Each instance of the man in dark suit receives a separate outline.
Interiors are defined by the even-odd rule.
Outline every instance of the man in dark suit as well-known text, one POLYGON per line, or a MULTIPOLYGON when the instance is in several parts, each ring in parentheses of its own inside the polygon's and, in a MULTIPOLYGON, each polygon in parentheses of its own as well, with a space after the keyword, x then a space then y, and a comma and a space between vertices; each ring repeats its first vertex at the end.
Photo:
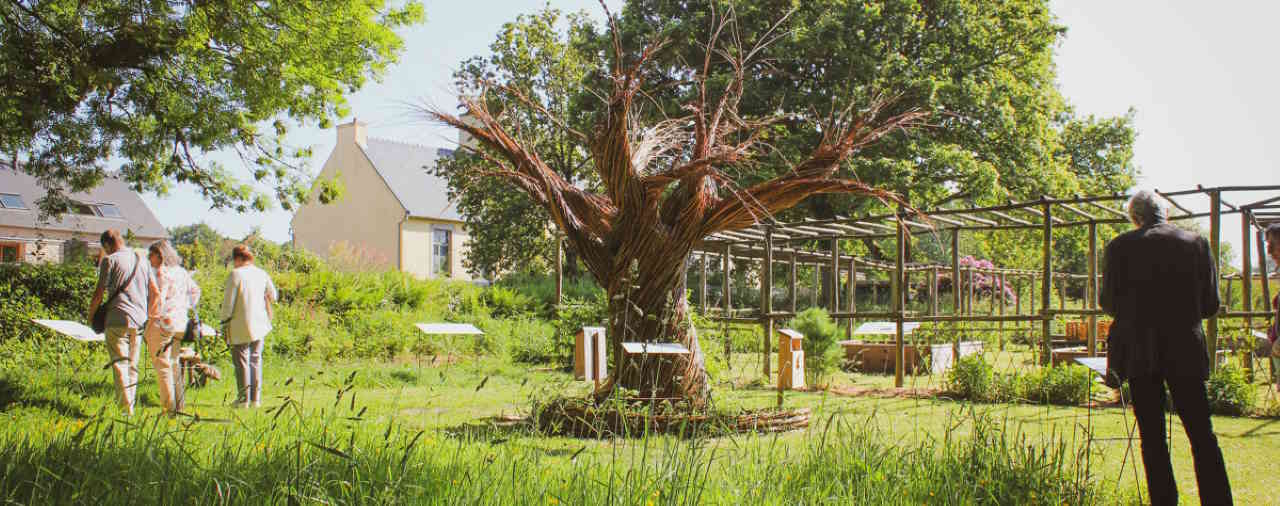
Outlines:
POLYGON ((1169 224, 1159 196, 1147 191, 1137 193, 1128 203, 1129 216, 1136 228, 1117 237, 1105 247, 1103 287, 1100 296, 1102 308, 1115 318, 1109 334, 1108 369, 1121 381, 1128 380, 1141 443, 1149 494, 1153 505, 1177 504, 1178 496, 1165 433, 1165 383, 1190 441, 1202 505, 1232 505, 1232 496, 1222 454, 1211 424, 1205 384, 1210 369, 1201 320, 1219 312, 1216 264, 1207 241, 1198 235, 1169 224))

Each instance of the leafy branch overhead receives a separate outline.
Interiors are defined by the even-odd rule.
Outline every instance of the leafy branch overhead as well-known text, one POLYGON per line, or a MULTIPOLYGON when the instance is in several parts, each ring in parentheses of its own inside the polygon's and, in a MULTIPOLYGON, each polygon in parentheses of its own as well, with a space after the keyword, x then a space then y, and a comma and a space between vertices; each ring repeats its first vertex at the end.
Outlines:
MULTIPOLYGON (((395 7, 381 0, 261 0, 137 2, 133 1, 9 0, 0 3, 0 153, 40 179, 50 192, 40 207, 54 214, 67 210, 67 193, 90 189, 107 176, 107 163, 121 159, 120 176, 138 190, 164 192, 174 183, 194 183, 215 207, 266 209, 275 200, 287 209, 311 196, 312 180, 304 165, 311 151, 289 147, 285 140, 291 124, 328 126, 330 118, 347 114, 345 95, 361 88, 370 77, 378 78, 404 47, 393 30, 423 19, 422 4, 412 1, 395 7), (212 152, 232 149, 253 176, 247 182, 208 157, 212 152), (273 188, 270 194, 257 190, 259 184, 273 188)), ((322 201, 335 197, 338 190, 328 181, 317 186, 322 201)))

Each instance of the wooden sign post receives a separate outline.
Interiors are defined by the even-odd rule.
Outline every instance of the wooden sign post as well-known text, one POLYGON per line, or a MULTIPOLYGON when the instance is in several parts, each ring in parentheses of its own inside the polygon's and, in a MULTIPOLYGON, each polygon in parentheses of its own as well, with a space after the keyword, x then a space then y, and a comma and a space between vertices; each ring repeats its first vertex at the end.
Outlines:
POLYGON ((786 328, 777 330, 779 347, 778 359, 779 363, 778 367, 779 373, 778 382, 780 390, 787 390, 805 387, 804 353, 802 343, 804 336, 796 331, 786 328))
POLYGON ((574 364, 574 370, 575 378, 584 381, 594 381, 598 387, 601 380, 607 376, 607 357, 606 352, 607 346, 605 329, 601 327, 584 327, 575 335, 574 364))

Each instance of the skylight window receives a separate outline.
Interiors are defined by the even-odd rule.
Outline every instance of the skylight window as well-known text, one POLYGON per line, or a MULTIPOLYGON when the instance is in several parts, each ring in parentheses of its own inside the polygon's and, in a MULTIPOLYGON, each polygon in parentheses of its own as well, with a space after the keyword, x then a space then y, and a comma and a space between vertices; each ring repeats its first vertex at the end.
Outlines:
POLYGON ((107 204, 97 204, 95 208, 99 216, 110 218, 121 218, 123 217, 117 206, 113 204, 107 204))
POLYGON ((0 208, 11 209, 28 209, 28 208, 20 195, 0 193, 0 208))

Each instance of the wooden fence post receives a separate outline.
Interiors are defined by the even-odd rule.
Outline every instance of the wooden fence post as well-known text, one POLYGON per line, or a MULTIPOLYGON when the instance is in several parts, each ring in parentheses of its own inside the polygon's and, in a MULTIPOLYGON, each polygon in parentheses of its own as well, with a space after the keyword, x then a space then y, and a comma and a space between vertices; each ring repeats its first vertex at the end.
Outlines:
MULTIPOLYGON (((1210 200, 1210 243, 1212 258, 1214 265, 1215 279, 1221 272, 1221 264, 1219 259, 1221 227, 1220 223, 1221 219, 1221 196, 1220 191, 1215 189, 1209 192, 1210 200)), ((1210 361, 1211 370, 1216 370, 1217 366, 1218 334, 1218 318, 1216 313, 1209 318, 1206 330, 1206 345, 1210 361)))
POLYGON ((763 333, 763 348, 762 371, 766 382, 770 377, 771 344, 773 333, 772 294, 773 240, 773 225, 771 224, 765 228, 765 249, 761 272, 761 310, 763 333))
POLYGON ((1051 361, 1051 328, 1052 318, 1050 317, 1052 284, 1053 280, 1052 256, 1052 236, 1053 228, 1051 204, 1046 200, 1042 205, 1043 221, 1042 236, 1042 274, 1041 295, 1042 343, 1042 363, 1048 365, 1051 361))
POLYGON ((1247 352, 1243 354, 1243 364, 1248 377, 1252 378, 1253 368, 1253 340, 1251 335, 1252 325, 1252 318, 1248 315, 1252 310, 1252 267, 1251 262, 1252 212, 1246 211, 1240 214, 1242 236, 1241 249, 1242 310, 1246 313, 1243 320, 1244 329, 1243 336, 1250 345, 1246 347, 1247 352))
POLYGON ((1094 220, 1090 220, 1088 226, 1089 235, 1087 257, 1087 268, 1089 277, 1086 284, 1085 307, 1091 311, 1087 319, 1088 330, 1086 334, 1088 355, 1092 357, 1097 355, 1097 315, 1092 313, 1097 307, 1097 225, 1094 220))
POLYGON ((904 329, 902 295, 903 289, 902 284, 905 258, 905 226, 903 222, 901 209, 899 209, 896 224, 896 254, 895 271, 891 288, 892 296, 892 305, 895 324, 895 346, 894 350, 895 370, 895 387, 900 388, 904 386, 904 329))

